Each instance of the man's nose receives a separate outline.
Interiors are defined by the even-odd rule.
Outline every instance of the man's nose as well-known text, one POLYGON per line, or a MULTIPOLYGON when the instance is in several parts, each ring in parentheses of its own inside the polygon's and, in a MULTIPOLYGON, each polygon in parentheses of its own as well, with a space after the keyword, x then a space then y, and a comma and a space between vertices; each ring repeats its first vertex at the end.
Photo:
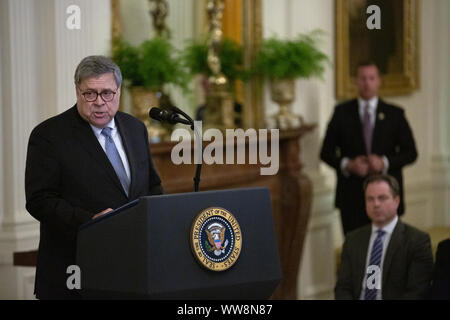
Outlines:
POLYGON ((104 100, 102 99, 101 94, 98 94, 96 100, 94 100, 94 103, 98 105, 102 105, 104 104, 104 100))

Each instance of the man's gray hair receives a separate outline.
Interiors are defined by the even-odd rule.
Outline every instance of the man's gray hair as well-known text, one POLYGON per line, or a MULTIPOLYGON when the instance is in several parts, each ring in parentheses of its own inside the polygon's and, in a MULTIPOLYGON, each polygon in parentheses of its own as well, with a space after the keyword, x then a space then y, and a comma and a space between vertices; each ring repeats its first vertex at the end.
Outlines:
POLYGON ((122 82, 122 75, 119 67, 109 58, 105 56, 97 55, 93 55, 84 58, 79 64, 76 69, 74 79, 76 85, 80 85, 84 79, 94 77, 98 77, 104 74, 109 73, 113 73, 115 80, 117 86, 120 87, 122 82))

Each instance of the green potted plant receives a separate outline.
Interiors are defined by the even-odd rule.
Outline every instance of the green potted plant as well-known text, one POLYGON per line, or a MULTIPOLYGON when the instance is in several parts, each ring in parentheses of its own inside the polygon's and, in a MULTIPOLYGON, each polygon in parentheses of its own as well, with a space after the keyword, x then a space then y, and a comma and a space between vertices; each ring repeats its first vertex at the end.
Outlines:
POLYGON ((189 79, 189 75, 186 71, 183 65, 179 54, 166 37, 157 37, 144 41, 138 46, 133 46, 122 39, 118 38, 113 41, 112 58, 117 64, 121 70, 125 85, 130 88, 133 108, 133 113, 139 118, 144 121, 149 129, 148 118, 148 110, 149 106, 162 106, 161 101, 170 101, 163 89, 164 85, 171 84, 181 87, 183 90, 187 90, 187 86, 189 79), (161 100, 161 96, 166 99, 161 100))
POLYGON ((261 48, 256 57, 252 66, 251 74, 260 76, 269 80, 272 100, 278 103, 280 107, 278 114, 274 117, 276 122, 276 126, 282 129, 287 129, 295 127, 302 123, 302 118, 294 114, 290 111, 290 105, 295 98, 295 80, 299 78, 308 78, 316 76, 321 77, 325 69, 325 63, 329 61, 328 57, 317 48, 317 41, 319 37, 323 32, 319 30, 315 30, 307 34, 299 34, 295 40, 281 40, 275 36, 264 40, 261 48))
MULTIPOLYGON (((241 45, 228 38, 224 38, 221 44, 219 56, 222 71, 229 81, 231 83, 238 79, 242 79, 244 74, 243 69, 243 49, 241 45)), ((200 74, 208 77, 212 75, 212 73, 207 63, 208 47, 206 40, 201 40, 199 41, 190 41, 183 51, 182 56, 182 60, 188 71, 192 75, 196 75, 200 74)))
POLYGON ((236 80, 242 80, 245 73, 243 69, 243 47, 232 39, 224 38, 221 42, 218 57, 220 61, 220 69, 226 80, 226 85, 218 87, 213 84, 212 78, 214 75, 208 64, 208 44, 206 39, 200 40, 190 40, 184 48, 182 56, 183 63, 191 76, 201 76, 201 85, 205 98, 205 104, 198 107, 196 113, 196 119, 203 120, 208 123, 213 122, 215 127, 232 127, 241 125, 241 118, 242 106, 238 103, 236 95, 236 80), (224 101, 228 101, 227 113, 221 111, 224 101), (216 116, 220 114, 220 121, 216 116), (206 108, 207 104, 212 107, 206 108))
POLYGON ((178 52, 166 38, 160 37, 157 37, 143 42, 138 46, 133 46, 119 38, 114 40, 112 54, 112 58, 118 65, 121 69, 124 80, 128 81, 130 86, 140 86, 150 90, 158 89, 168 83, 174 84, 186 89, 189 78, 187 73, 184 68, 178 52))

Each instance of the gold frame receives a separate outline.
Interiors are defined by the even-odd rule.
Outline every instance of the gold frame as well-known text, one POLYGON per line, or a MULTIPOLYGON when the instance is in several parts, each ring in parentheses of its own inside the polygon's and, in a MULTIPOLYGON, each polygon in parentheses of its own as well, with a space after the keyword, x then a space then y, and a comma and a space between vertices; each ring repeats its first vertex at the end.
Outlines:
MULTIPOLYGON (((249 67, 262 43, 262 0, 243 0, 242 14, 244 57, 245 67, 249 67)), ((243 116, 243 126, 246 128, 263 128, 265 125, 265 117, 263 101, 263 82, 261 78, 256 78, 244 83, 243 102, 244 109, 243 116)), ((120 7, 119 0, 111 0, 111 33, 113 38, 121 35, 120 7)))
MULTIPOLYGON (((403 0, 403 14, 404 18, 403 22, 404 30, 402 59, 403 58, 403 74, 390 74, 382 75, 382 84, 380 90, 380 96, 391 96, 408 94, 419 88, 419 47, 418 28, 419 30, 418 0, 403 0)), ((349 70, 350 64, 349 45, 349 0, 335 0, 335 51, 336 71, 335 75, 336 89, 336 96, 338 100, 348 99, 355 96, 356 91, 354 77, 351 76, 349 70)))

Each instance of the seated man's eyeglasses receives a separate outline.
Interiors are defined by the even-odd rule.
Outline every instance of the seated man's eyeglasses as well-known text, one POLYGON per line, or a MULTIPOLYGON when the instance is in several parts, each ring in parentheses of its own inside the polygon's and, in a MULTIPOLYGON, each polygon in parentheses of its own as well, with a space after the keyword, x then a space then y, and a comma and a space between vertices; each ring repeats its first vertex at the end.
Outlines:
POLYGON ((106 102, 112 101, 116 93, 115 91, 107 90, 103 91, 99 93, 95 91, 90 90, 83 93, 81 93, 85 99, 85 100, 89 102, 93 102, 96 100, 97 100, 98 95, 100 95, 103 101, 106 102))

